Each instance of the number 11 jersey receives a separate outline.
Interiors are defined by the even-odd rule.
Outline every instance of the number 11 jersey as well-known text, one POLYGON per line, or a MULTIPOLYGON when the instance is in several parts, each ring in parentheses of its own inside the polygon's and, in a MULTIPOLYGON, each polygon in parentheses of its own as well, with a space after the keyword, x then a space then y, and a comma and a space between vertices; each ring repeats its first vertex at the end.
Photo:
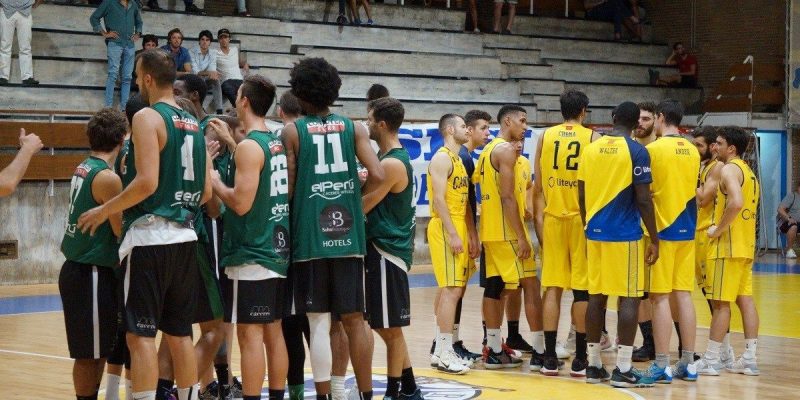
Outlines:
POLYGON ((581 125, 564 123, 547 129, 543 134, 544 136, 541 149, 540 160, 541 177, 534 177, 541 180, 546 205, 544 212, 555 217, 565 217, 579 215, 578 191, 577 182, 578 164, 581 152, 591 142, 593 131, 581 125))
POLYGON ((296 165, 296 176, 291 208, 292 262, 298 262, 326 258, 361 257, 366 253, 365 232, 365 218, 363 213, 355 147, 355 128, 351 119, 335 114, 330 114, 326 117, 306 116, 295 121, 299 143, 296 165))

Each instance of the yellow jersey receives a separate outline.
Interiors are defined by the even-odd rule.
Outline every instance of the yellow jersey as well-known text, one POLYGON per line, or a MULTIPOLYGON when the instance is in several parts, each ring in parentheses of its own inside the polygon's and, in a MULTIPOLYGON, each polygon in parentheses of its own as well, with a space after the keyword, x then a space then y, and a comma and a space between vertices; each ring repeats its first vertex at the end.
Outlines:
MULTIPOLYGON (((703 207, 698 207, 697 222, 696 231, 701 231, 704 235, 706 231, 712 224, 712 216, 714 208, 714 202, 710 202, 703 207)), ((700 186, 705 185, 708 175, 720 161, 712 159, 701 169, 699 176, 699 180, 700 186)))
POLYGON ((543 134, 542 146, 540 153, 540 175, 543 191, 546 206, 543 211, 551 216, 564 217, 579 215, 580 211, 579 207, 577 182, 578 166, 581 152, 591 142, 593 131, 579 124, 568 124, 564 123, 547 129, 543 134))
MULTIPOLYGON (((742 171, 743 179, 741 186, 743 202, 742 208, 728 228, 717 238, 709 241, 708 259, 729 258, 737 258, 754 259, 755 250, 757 212, 760 195, 760 185, 755 175, 749 166, 741 159, 735 159, 727 163, 735 165, 742 171)), ((727 203, 727 194, 721 190, 723 186, 719 185, 714 203, 713 220, 714 224, 722 219, 727 203)))
MULTIPOLYGON (((497 241, 517 241, 517 236, 505 219, 503 212, 503 207, 500 196, 499 173, 491 163, 491 156, 493 151, 497 146, 507 142, 504 138, 497 137, 487 144, 481 152, 472 180, 475 184, 480 185, 481 201, 481 214, 479 228, 479 237, 482 242, 497 241)), ((521 163, 516 163, 514 168, 515 180, 515 195, 518 195, 519 188, 518 183, 521 173, 518 169, 521 163)), ((524 214, 524 203, 522 210, 524 214)))
POLYGON ((646 148, 649 154, 651 162, 651 172, 653 181, 650 187, 653 197, 657 232, 660 239, 671 241, 681 241, 694 240, 697 218, 696 192, 697 172, 700 168, 700 155, 694 144, 680 136, 667 135, 649 144, 646 148))
POLYGON ((524 221, 525 210, 527 203, 528 184, 531 183, 531 169, 529 160, 522 156, 518 156, 514 169, 515 177, 514 183, 515 189, 515 195, 517 200, 519 213, 522 221, 526 236, 529 240, 530 237, 528 228, 528 224, 524 221))
MULTIPOLYGON (((468 199, 469 179, 466 169, 458 154, 454 153, 443 145, 436 153, 445 153, 449 156, 452 167, 450 174, 447 179, 445 198, 447 208, 452 219, 465 219, 468 199)), ((434 189, 429 169, 426 181, 429 189, 430 209, 431 218, 437 218, 439 217, 433 204, 434 198, 434 189)))

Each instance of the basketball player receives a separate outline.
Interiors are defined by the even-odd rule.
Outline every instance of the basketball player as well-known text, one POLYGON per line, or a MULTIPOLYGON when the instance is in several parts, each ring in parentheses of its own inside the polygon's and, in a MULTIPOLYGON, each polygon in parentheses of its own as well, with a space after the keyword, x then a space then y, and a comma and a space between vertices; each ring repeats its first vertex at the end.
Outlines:
POLYGON ((434 308, 437 326, 437 336, 435 350, 431 358, 431 364, 444 373, 463 374, 469 371, 470 360, 462 360, 453 350, 453 329, 457 304, 463 295, 464 289, 474 269, 474 263, 470 264, 467 230, 472 216, 468 199, 468 186, 469 176, 458 154, 461 146, 468 141, 466 124, 460 116, 453 114, 445 114, 439 120, 439 130, 444 142, 443 146, 434 154, 428 167, 427 183, 430 193, 431 217, 427 230, 427 234, 433 267, 440 291, 439 299, 434 308))
POLYGON ((121 179, 111 169, 128 129, 124 114, 111 108, 104 108, 96 113, 90 120, 87 127, 90 149, 89 157, 78 166, 72 178, 67 226, 61 245, 61 251, 66 258, 59 275, 59 290, 64 308, 64 314, 70 357, 74 359, 73 380, 77 400, 96 399, 105 362, 113 347, 117 331, 117 302, 115 297, 117 284, 114 270, 119 266, 117 237, 121 234, 122 219, 121 212, 110 216, 109 220, 100 226, 92 237, 76 229, 77 220, 81 213, 107 201, 122 191, 121 179))
POLYGON ((366 233, 368 242, 365 263, 366 306, 370 325, 384 340, 387 350, 387 375, 388 381, 384 399, 422 399, 421 391, 417 389, 402 327, 410 325, 410 298, 407 271, 411 268, 414 248, 415 210, 413 195, 413 173, 408 152, 402 146, 398 138, 398 131, 404 119, 404 108, 400 102, 390 97, 384 97, 370 102, 368 116, 370 137, 380 145, 378 155, 387 177, 363 196, 364 211, 367 215, 366 233), (403 386, 402 394, 400 390, 401 381, 403 386))
POLYGON ((651 161, 653 181, 651 185, 659 243, 659 260, 650 267, 648 287, 653 316, 653 331, 656 356, 646 374, 657 383, 671 383, 673 376, 688 381, 697 381, 697 374, 693 363, 696 328, 696 315, 691 296, 694 285, 694 239, 697 211, 695 196, 697 173, 700 168, 700 156, 695 146, 679 134, 678 127, 683 117, 683 106, 675 100, 665 100, 659 104, 656 111, 654 128, 660 138, 646 146, 651 161), (669 366, 669 343, 672 332, 672 319, 673 311, 678 317, 683 346, 676 366, 671 372, 669 366), (675 311, 670 309, 670 297, 674 298, 675 311))
POLYGON ((651 176, 649 156, 645 148, 630 137, 633 130, 637 127, 640 111, 637 105, 631 102, 624 102, 615 108, 612 114, 614 128, 610 134, 588 145, 581 157, 578 172, 578 186, 581 215, 586 227, 588 267, 589 301, 586 320, 588 359, 586 378, 588 383, 598 383, 610 379, 613 387, 650 387, 654 382, 631 366, 631 360, 636 329, 637 311, 644 287, 644 263, 654 263, 658 258, 658 239, 650 190, 651 176), (607 296, 620 297, 618 316, 618 334, 619 342, 616 367, 611 378, 603 365, 600 356, 600 339, 607 296), (651 235, 651 244, 645 249, 642 241, 642 221, 651 235))
POLYGON ((371 367, 372 349, 364 322, 363 256, 366 252, 364 220, 356 161, 360 161, 368 170, 368 177, 364 187, 365 191, 385 178, 384 171, 370 143, 366 128, 330 111, 330 107, 338 96, 341 80, 336 69, 323 58, 306 58, 297 63, 290 72, 290 84, 306 115, 283 128, 282 138, 286 148, 290 195, 292 199, 291 225, 303 228, 293 230, 292 257, 297 279, 296 304, 308 317, 310 329, 310 356, 318 399, 326 399, 330 393, 331 354, 330 343, 331 311, 339 314, 348 337, 350 353, 361 398, 368 399, 372 397, 371 367))
POLYGON ((21 127, 19 136, 20 144, 20 150, 10 164, 0 171, 0 197, 8 196, 13 193, 19 183, 22 179, 32 158, 43 146, 39 137, 35 133, 26 134, 25 129, 21 127))
POLYGON ((576 327, 576 356, 572 363, 570 375, 574 377, 585 377, 587 364, 585 318, 589 296, 586 251, 586 239, 583 229, 578 201, 577 174, 581 152, 600 135, 581 125, 587 114, 589 99, 582 91, 568 90, 560 95, 561 111, 565 122, 548 129, 539 137, 534 166, 535 173, 534 194, 538 205, 534 220, 537 234, 542 250, 542 284, 545 288, 544 299, 544 320, 545 352, 541 373, 545 375, 558 376, 556 343, 561 304, 561 297, 564 290, 573 289, 572 319, 576 327))
POLYGON ((173 85, 175 96, 185 98, 191 101, 197 113, 197 118, 200 125, 201 132, 204 133, 209 120, 214 117, 206 113, 202 104, 206 96, 208 89, 205 80, 199 76, 194 74, 185 74, 178 77, 173 85))
MULTIPOLYGON (((527 188, 530 177, 521 177, 517 162, 517 153, 512 142, 522 140, 527 129, 527 114, 524 108, 513 105, 505 105, 498 112, 500 131, 497 137, 485 146, 479 158, 473 181, 481 185, 481 219, 479 233, 484 249, 487 281, 483 301, 483 309, 487 330, 487 345, 483 353, 484 366, 488 369, 513 368, 521 365, 522 360, 512 356, 503 350, 500 331, 503 309, 503 298, 513 294, 522 287, 524 291, 525 312, 533 335, 532 346, 536 349, 544 346, 541 324, 541 303, 538 280, 530 241, 520 208, 516 193, 527 188)), ((537 370, 542 364, 535 352, 530 365, 537 370)))
POLYGON ((741 128, 728 126, 719 128, 716 145, 718 159, 726 164, 722 169, 712 217, 712 223, 707 232, 709 239, 706 267, 706 297, 711 299, 714 307, 707 351, 697 365, 698 373, 706 375, 718 375, 722 367, 731 372, 754 376, 760 374, 756 358, 759 318, 752 295, 752 265, 755 252, 756 220, 760 189, 756 176, 741 156, 746 150, 749 143, 749 135, 741 128), (741 310, 745 341, 745 353, 730 365, 723 365, 720 355, 722 341, 730 322, 730 304, 734 300, 741 310))
POLYGON ((123 211, 123 226, 124 238, 120 246, 120 255, 127 267, 126 276, 129 286, 125 296, 127 339, 131 355, 134 399, 154 399, 158 372, 154 338, 158 329, 166 335, 174 361, 179 400, 196 399, 198 390, 196 362, 191 337, 191 326, 195 308, 194 300, 198 279, 195 253, 197 237, 192 225, 200 206, 211 197, 208 155, 196 120, 176 106, 173 91, 175 68, 173 60, 163 51, 153 49, 142 52, 137 58, 137 80, 142 98, 152 105, 134 116, 130 147, 122 178, 125 189, 118 195, 81 215, 78 221, 79 230, 93 232, 112 215, 123 211))

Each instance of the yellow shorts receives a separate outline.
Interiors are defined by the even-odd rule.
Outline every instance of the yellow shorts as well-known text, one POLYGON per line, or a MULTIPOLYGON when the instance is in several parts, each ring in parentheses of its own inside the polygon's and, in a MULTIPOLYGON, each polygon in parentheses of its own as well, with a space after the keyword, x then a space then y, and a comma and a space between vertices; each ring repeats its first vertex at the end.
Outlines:
POLYGON ((558 218, 545 213, 543 228, 544 242, 541 255, 542 259, 542 287, 556 287, 567 289, 588 290, 588 283, 586 241, 583 224, 580 215, 563 218, 558 218))
POLYGON ((468 253, 467 226, 464 220, 453 219, 456 230, 463 243, 463 252, 459 254, 453 254, 450 245, 448 237, 444 230, 442 221, 438 218, 431 218, 427 230, 428 243, 435 276, 439 287, 465 287, 468 281, 475 269, 475 262, 469 258, 468 253))
POLYGON ((499 276, 503 281, 506 289, 513 290, 518 288, 520 279, 536 277, 536 268, 533 251, 530 258, 524 260, 520 260, 517 255, 518 251, 518 246, 516 241, 491 241, 482 243, 484 247, 485 267, 486 275, 487 279, 493 277, 499 276))
POLYGON ((694 241, 675 241, 659 240, 659 257, 655 264, 646 267, 649 271, 647 285, 647 292, 662 294, 666 294, 676 290, 681 291, 694 291, 695 259, 695 245, 694 241))
POLYGON ((753 292, 752 285, 752 274, 753 260, 742 258, 721 258, 719 259, 707 259, 706 264, 706 297, 711 300, 734 302, 738 296, 752 296, 753 292))
POLYGON ((704 288, 705 284, 706 268, 705 269, 708 248, 709 244, 709 239, 705 231, 696 231, 695 238, 695 278, 699 287, 704 288))
POLYGON ((645 248, 642 240, 626 242, 604 242, 587 240, 589 294, 613 295, 623 297, 639 297, 643 296, 645 285, 645 264, 644 260, 645 248))

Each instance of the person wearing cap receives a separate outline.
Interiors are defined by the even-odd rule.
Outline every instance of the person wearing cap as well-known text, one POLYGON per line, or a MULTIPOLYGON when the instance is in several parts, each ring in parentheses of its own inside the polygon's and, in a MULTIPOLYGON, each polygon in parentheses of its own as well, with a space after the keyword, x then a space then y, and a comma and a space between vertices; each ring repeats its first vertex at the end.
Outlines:
POLYGON ((227 28, 223 28, 218 31, 219 48, 216 53, 217 67, 217 71, 219 75, 219 81, 221 84, 221 91, 224 97, 235 107, 236 99, 238 90, 243 81, 242 68, 246 75, 249 71, 249 66, 244 59, 240 57, 239 50, 236 46, 230 46, 231 33, 227 28))

